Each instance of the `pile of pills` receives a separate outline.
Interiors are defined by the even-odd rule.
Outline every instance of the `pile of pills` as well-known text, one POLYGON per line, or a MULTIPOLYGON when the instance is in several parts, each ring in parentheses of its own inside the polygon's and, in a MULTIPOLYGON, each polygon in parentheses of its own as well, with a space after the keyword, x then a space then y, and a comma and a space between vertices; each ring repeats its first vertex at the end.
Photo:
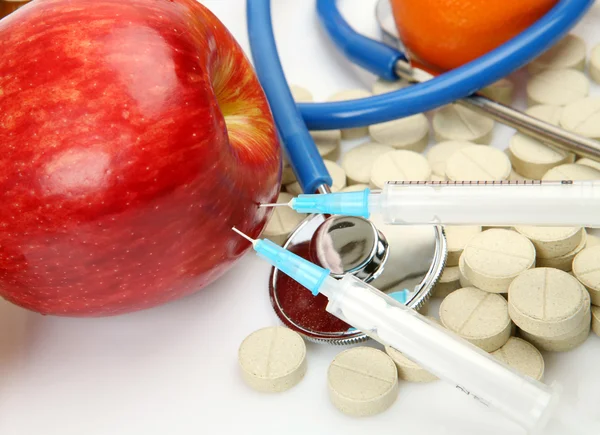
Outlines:
MULTIPOLYGON (((446 226, 445 231, 448 254, 445 268, 433 290, 433 296, 441 299, 438 319, 430 318, 520 372, 537 380, 543 380, 545 367, 543 352, 566 352, 582 344, 592 331, 600 336, 600 238, 582 227, 549 227, 519 226, 512 228, 469 226, 446 226)), ((382 187, 389 180, 427 181, 528 180, 577 180, 600 179, 600 162, 576 156, 518 132, 505 145, 505 152, 490 146, 496 124, 491 120, 456 104, 435 111, 367 127, 338 131, 311 132, 333 180, 332 191, 348 191, 382 187), (341 139, 352 141, 349 150, 342 152, 341 139), (428 147, 431 138, 437 143, 428 147)), ((590 97, 590 77, 600 84, 600 46, 593 48, 588 62, 585 43, 575 35, 569 35, 526 67, 530 76, 526 88, 529 115, 590 138, 600 139, 600 97, 590 97)), ((400 382, 430 383, 438 379, 396 349, 361 346, 342 351, 323 374, 332 404, 348 416, 370 416, 388 409, 397 398, 400 382)), ((306 348, 300 334, 278 326, 257 331, 244 341, 239 351, 239 363, 246 383, 259 391, 278 392, 291 388, 301 380, 306 370, 306 348)), ((282 244, 304 217, 287 208, 277 208, 262 236, 282 244)), ((405 81, 389 82, 378 79, 370 92, 360 89, 338 92, 326 101, 334 101, 361 98, 393 91, 408 86, 405 81)), ((481 93, 506 105, 511 104, 515 86, 511 80, 504 78, 481 93)), ((283 172, 281 202, 287 202, 302 191, 287 163, 283 172)), ((309 102, 315 100, 307 89, 293 85, 292 92, 297 102, 309 102)))

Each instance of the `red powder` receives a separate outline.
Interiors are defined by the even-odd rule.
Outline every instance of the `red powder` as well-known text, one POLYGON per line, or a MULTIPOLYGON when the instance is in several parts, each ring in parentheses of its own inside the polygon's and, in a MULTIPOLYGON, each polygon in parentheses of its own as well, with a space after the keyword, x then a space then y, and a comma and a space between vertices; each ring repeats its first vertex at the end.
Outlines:
MULTIPOLYGON (((328 298, 320 294, 315 297, 312 292, 296 282, 283 273, 279 272, 277 276, 276 286, 277 290, 277 298, 284 313, 295 323, 308 330, 325 333, 340 332, 346 332, 351 326, 326 311, 326 306, 328 302, 328 298)), ((294 247, 289 250, 304 258, 309 258, 309 243, 305 242, 294 247)))

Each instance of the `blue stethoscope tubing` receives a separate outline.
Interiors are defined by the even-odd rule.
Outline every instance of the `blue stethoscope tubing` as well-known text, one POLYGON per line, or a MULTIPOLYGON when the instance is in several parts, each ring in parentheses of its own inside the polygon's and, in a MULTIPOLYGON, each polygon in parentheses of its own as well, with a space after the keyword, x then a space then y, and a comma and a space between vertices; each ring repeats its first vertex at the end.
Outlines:
MULTIPOLYGON (((305 103, 296 105, 290 91, 279 59, 271 21, 270 0, 247 0, 247 22, 252 55, 257 73, 271 107, 284 149, 300 184, 306 193, 313 193, 323 184, 331 185, 331 179, 308 131, 352 128, 385 122, 434 109, 470 95, 519 69, 556 43, 581 19, 593 4, 595 0, 561 0, 543 17, 527 29, 501 46, 475 60, 426 82, 385 94, 357 100, 331 103, 305 103)), ((383 43, 366 37, 354 31, 343 18, 338 9, 335 0, 317 0, 317 10, 322 24, 337 47, 354 63, 383 78, 390 80, 398 79, 393 69, 397 61, 405 58, 403 53, 383 43)))

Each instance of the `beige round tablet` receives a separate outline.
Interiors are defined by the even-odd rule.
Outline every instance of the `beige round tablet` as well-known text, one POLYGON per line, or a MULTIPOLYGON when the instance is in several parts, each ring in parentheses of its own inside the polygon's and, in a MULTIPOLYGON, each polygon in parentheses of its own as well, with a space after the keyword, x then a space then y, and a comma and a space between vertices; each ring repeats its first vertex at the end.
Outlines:
POLYGON ((410 116, 383 123, 376 124, 369 126, 369 133, 372 139, 379 143, 391 146, 397 149, 409 150, 419 152, 423 152, 429 142, 429 122, 423 113, 410 116))
POLYGON ((528 108, 525 113, 533 117, 541 120, 547 123, 557 126, 560 124, 560 117, 562 116, 563 108, 562 106, 542 105, 536 105, 528 108))
POLYGON ((504 78, 479 91, 480 94, 485 96, 490 99, 494 100, 508 106, 510 106, 513 100, 514 86, 513 82, 508 79, 504 78))
POLYGON ((457 289, 461 288, 460 281, 460 272, 458 266, 452 267, 445 267, 442 273, 433 289, 432 293, 434 297, 440 298, 444 298, 457 289))
POLYGON ((431 175, 431 169, 428 162, 422 155, 412 151, 402 150, 395 150, 379 156, 372 166, 371 179, 370 184, 374 187, 382 189, 387 181, 428 181, 431 175))
POLYGON ((583 237, 583 229, 580 227, 547 227, 525 226, 516 226, 515 230, 528 238, 534 245, 536 249, 536 256, 539 258, 555 258, 566 254, 574 250, 580 243, 583 237))
POLYGON ((600 171, 588 166, 573 163, 569 164, 566 164, 555 167, 548 171, 541 179, 545 181, 555 181, 570 180, 574 181, 589 180, 595 180, 600 179, 600 171))
POLYGON ((572 350, 585 342, 589 335, 591 327, 591 308, 589 302, 589 297, 584 304, 584 313, 583 318, 578 326, 571 331, 558 335, 536 335, 523 330, 520 331, 520 335, 526 340, 530 342, 540 349, 545 351, 558 352, 564 352, 572 350))
MULTIPOLYGON (((272 241, 277 244, 282 245, 288 237, 302 221, 306 215, 305 214, 301 214, 290 208, 286 207, 276 207, 273 212, 270 219, 263 231, 262 236, 272 241)), ((293 196, 285 192, 281 192, 277 200, 277 203, 289 203, 293 198, 293 196)))
POLYGON ((584 71, 586 60, 586 45, 583 39, 573 34, 568 34, 556 44, 530 63, 527 68, 531 74, 536 74, 544 70, 553 69, 564 69, 569 68, 584 71))
POLYGON ((290 85, 290 90, 295 101, 299 103, 309 103, 314 101, 314 98, 311 92, 307 89, 303 87, 295 85, 290 85))
MULTIPOLYGON (((347 184, 345 171, 336 163, 328 160, 324 160, 324 163, 331 177, 333 182, 331 188, 332 192, 337 192, 344 188, 347 184)), ((286 186, 286 191, 295 196, 299 195, 303 193, 299 183, 296 182, 286 186)))
POLYGON ((437 142, 463 140, 483 144, 489 144, 492 138, 492 134, 494 127, 494 121, 469 109, 455 105, 448 105, 435 112, 432 123, 437 142))
POLYGON ((340 130, 325 130, 321 131, 311 131, 310 133, 321 156, 325 159, 335 161, 339 157, 341 144, 341 134, 340 130))
POLYGON ((577 164, 587 166, 596 169, 596 170, 600 171, 600 162, 593 160, 589 158, 581 158, 576 161, 577 164))
POLYGON ((576 278, 585 286, 589 293, 591 298, 591 303, 595 305, 600 305, 600 246, 594 246, 584 249, 577 255, 573 261, 573 272, 576 278))
POLYGON ((362 191, 370 187, 366 184, 354 184, 349 186, 348 186, 340 190, 340 192, 349 192, 362 191))
POLYGON ((435 145, 427 152, 427 159, 432 169, 433 174, 443 177, 446 177, 446 163, 453 153, 460 149, 475 145, 471 142, 465 141, 445 141, 447 142, 442 142, 435 145))
POLYGON ((583 136, 595 139, 600 139, 600 97, 590 97, 573 102, 565 106, 560 121, 560 125, 565 129, 576 133, 583 136))
POLYGON ((344 351, 337 355, 331 364, 328 371, 328 386, 330 399, 335 406, 345 414, 353 416, 371 416, 382 412, 389 408, 397 398, 398 390, 398 372, 395 364, 387 354, 376 349, 368 347, 356 347, 344 351))
POLYGON ((535 249, 531 241, 524 236, 514 231, 502 229, 490 229, 472 237, 463 251, 465 276, 476 287, 492 293, 506 293, 512 281, 520 274, 535 266, 535 249))
POLYGON ((592 306, 591 308, 592 316, 592 329, 595 334, 599 336, 600 336, 600 307, 596 306, 592 306))
POLYGON ((473 287, 459 289, 453 292, 444 299, 440 307, 439 317, 444 326, 487 352, 493 352, 507 343, 512 331, 512 323, 509 317, 507 303, 505 299, 500 295, 489 293, 473 287))
POLYGON ((571 69, 559 69, 557 70, 545 70, 531 77, 527 84, 527 93, 529 106, 541 104, 559 106, 563 106, 584 98, 589 94, 590 86, 589 80, 582 72, 571 69))
POLYGON ((536 258, 536 267, 548 267, 558 269, 567 272, 571 272, 572 268, 573 261, 576 255, 580 252, 587 246, 588 237, 586 232, 585 229, 582 230, 583 236, 578 246, 573 250, 563 255, 557 257, 551 258, 536 258))
POLYGON ((543 356, 537 348, 528 342, 516 337, 510 337, 507 343, 499 349, 493 352, 492 355, 509 366, 516 370, 520 373, 542 382, 545 366, 543 356))
POLYGON ((446 237, 447 247, 447 257, 446 266, 457 266, 463 251, 468 242, 476 235, 482 232, 482 226, 444 226, 444 232, 446 237))
POLYGON ((473 145, 455 151, 447 161, 446 166, 446 175, 450 181, 495 181, 506 180, 509 176, 511 172, 511 164, 507 155, 496 148, 473 145))
POLYGON ((509 157, 514 170, 525 177, 538 180, 540 179, 552 168, 563 164, 570 163, 570 157, 568 153, 551 147, 538 140, 520 133, 516 133, 511 139, 509 145, 510 152, 509 157))
POLYGON ((358 146, 349 151, 343 156, 341 166, 345 170, 348 181, 348 184, 352 184, 369 183, 371 176, 372 167, 377 158, 383 154, 393 151, 393 147, 377 143, 370 142, 358 146))
POLYGON ((254 332, 243 341, 238 351, 238 359, 245 382, 254 389, 263 392, 282 392, 291 388, 300 382, 306 373, 306 347, 301 335, 284 327, 269 327, 254 332))
POLYGON ((470 287, 476 287, 466 278, 465 271, 464 260, 464 256, 460 256, 458 269, 459 267, 459 280, 461 288, 470 287))
POLYGON ((590 75, 595 82, 600 83, 600 44, 595 46, 592 50, 590 60, 590 65, 589 72, 590 70, 590 75))
POLYGON ((509 176, 508 180, 513 181, 530 181, 531 179, 525 177, 520 174, 519 174, 513 170, 512 170, 510 175, 509 176))
POLYGON ((546 336, 559 336, 573 331, 580 325, 584 317, 585 289, 574 277, 567 273, 556 269, 546 268, 536 268, 523 273, 514 279, 510 286, 508 296, 510 316, 517 326, 523 330, 532 334, 546 336))
MULTIPOLYGON (((367 98, 373 95, 369 92, 362 89, 352 89, 348 90, 345 90, 338 92, 331 96, 328 100, 330 102, 336 102, 359 99, 367 98)), ((359 127, 357 128, 345 129, 341 131, 342 139, 348 140, 360 138, 368 135, 368 127, 359 127)))
POLYGON ((588 232, 587 237, 587 239, 586 248, 590 248, 595 246, 600 245, 600 237, 594 234, 589 234, 588 232))
POLYGON ((398 378, 410 382, 422 383, 431 382, 437 380, 438 378, 424 369, 419 365, 409 359, 400 352, 389 346, 385 347, 386 352, 395 363, 398 371, 398 378))
POLYGON ((403 79, 399 79, 395 81, 391 81, 385 80, 379 77, 374 83, 372 87, 372 92, 374 95, 378 95, 387 93, 402 89, 410 85, 408 81, 403 79))

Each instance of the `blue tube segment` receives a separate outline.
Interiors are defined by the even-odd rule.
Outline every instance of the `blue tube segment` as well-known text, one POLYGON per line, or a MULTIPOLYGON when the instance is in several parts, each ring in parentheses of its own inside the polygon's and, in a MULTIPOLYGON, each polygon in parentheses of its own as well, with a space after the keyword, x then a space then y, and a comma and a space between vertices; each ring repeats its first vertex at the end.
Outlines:
POLYGON ((300 195, 292 200, 291 205, 293 209, 300 213, 314 213, 338 215, 357 216, 368 219, 370 215, 369 208, 369 200, 370 188, 363 191, 349 192, 340 192, 323 195, 309 195, 311 194, 300 195))
POLYGON ((257 74, 269 102, 284 148, 297 178, 304 192, 313 193, 322 185, 332 185, 332 180, 327 170, 315 144, 298 110, 287 83, 278 55, 271 22, 270 0, 247 0, 247 11, 248 31, 252 55, 257 74))
POLYGON ((317 0, 317 10, 321 23, 334 43, 344 54, 349 60, 376 75, 390 81, 399 79, 395 72, 395 66, 399 59, 406 60, 402 52, 387 45, 364 36, 354 31, 344 19, 338 9, 334 0, 317 0))
MULTIPOLYGON (((494 50, 475 60, 426 82, 386 94, 358 100, 330 103, 306 103, 298 105, 308 128, 312 130, 343 129, 359 127, 388 121, 428 111, 468 96, 504 77, 523 66, 556 43, 561 38, 579 21, 593 4, 593 0, 561 0, 547 14, 523 32, 494 50)), ((344 41, 353 30, 348 26, 339 26, 343 31, 338 32, 337 27, 343 19, 337 10, 334 0, 319 0, 318 9, 322 21, 333 40, 343 51, 347 51, 347 45, 344 41)), ((360 65, 369 64, 376 58, 361 51, 362 60, 355 59, 360 53, 354 50, 350 59, 360 65)), ((389 66, 387 60, 380 65, 380 70, 386 70, 389 66)), ((268 56, 274 56, 273 52, 263 53, 268 56)))
MULTIPOLYGON (((262 239, 257 241, 254 245, 254 249, 259 256, 284 273, 308 289, 316 296, 325 279, 330 275, 330 271, 322 268, 287 250, 266 239, 262 239)), ((328 195, 318 195, 322 197, 328 195)))

